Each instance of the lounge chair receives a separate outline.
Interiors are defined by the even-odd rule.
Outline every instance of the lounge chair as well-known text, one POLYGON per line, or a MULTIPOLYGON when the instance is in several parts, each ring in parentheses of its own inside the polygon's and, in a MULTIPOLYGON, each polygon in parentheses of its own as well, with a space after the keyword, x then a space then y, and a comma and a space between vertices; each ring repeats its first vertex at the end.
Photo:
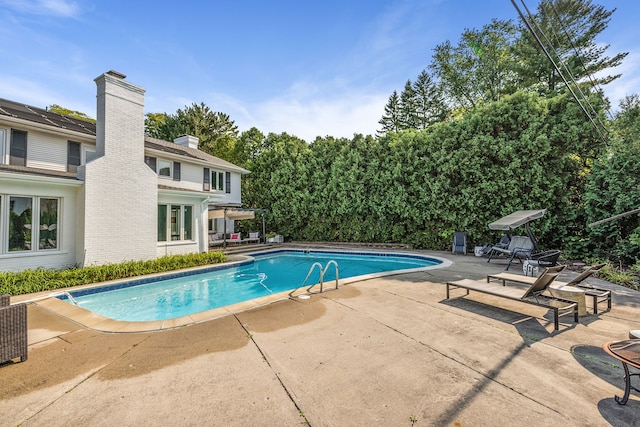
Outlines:
POLYGON ((452 252, 453 254, 457 253, 461 253, 466 255, 467 250, 466 232, 454 232, 454 238, 452 248, 452 252))
MULTIPOLYGON (((599 288, 586 283, 581 283, 586 279, 602 268, 607 264, 597 264, 589 267, 569 282, 565 282, 555 281, 554 284, 561 286, 573 286, 585 291, 585 295, 593 298, 593 306, 594 314, 598 314, 598 303, 607 302, 607 309, 611 310, 611 291, 606 289, 599 288)), ((533 284, 537 278, 502 272, 486 276, 489 283, 492 279, 502 281, 503 285, 507 281, 529 285, 533 284)))
POLYGON ((213 246, 222 245, 224 241, 224 240, 220 234, 219 233, 209 234, 209 246, 213 246))
POLYGON ((561 251, 557 250, 542 251, 544 252, 532 253, 527 260, 530 264, 539 267, 552 267, 556 265, 560 257, 561 251))
POLYGON ((249 243, 255 242, 256 243, 260 243, 259 232, 250 232, 248 236, 248 238, 242 240, 249 243))
POLYGON ((10 305, 10 295, 0 295, 0 364, 19 357, 21 362, 27 361, 28 356, 27 319, 27 307, 25 303, 10 305))
POLYGON ((513 236, 507 248, 497 245, 492 247, 489 256, 488 263, 496 256, 503 255, 509 257, 509 259, 506 269, 507 271, 515 258, 521 261, 528 258, 529 258, 534 248, 534 244, 530 238, 526 236, 513 236))
POLYGON ((446 297, 448 300, 450 296, 450 288, 460 288, 466 290, 466 295, 472 290, 494 296, 522 302, 546 308, 553 311, 554 315, 554 329, 559 330, 559 321, 560 311, 572 311, 574 316, 574 322, 578 323, 578 305, 576 302, 547 296, 542 294, 556 278, 564 268, 564 266, 549 267, 527 288, 508 286, 478 280, 464 279, 456 281, 447 282, 446 297))
POLYGON ((242 241, 240 233, 232 233, 227 241, 229 243, 241 243, 242 241))

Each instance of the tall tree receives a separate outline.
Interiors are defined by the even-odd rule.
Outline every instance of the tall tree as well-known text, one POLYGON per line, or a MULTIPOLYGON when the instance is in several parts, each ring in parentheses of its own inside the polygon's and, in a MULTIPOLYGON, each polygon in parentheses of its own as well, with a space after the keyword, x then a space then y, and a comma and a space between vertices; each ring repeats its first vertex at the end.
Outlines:
POLYGON ((415 91, 411 80, 407 80, 403 89, 400 95, 399 109, 400 115, 400 125, 402 129, 418 129, 418 108, 415 91))
POLYGON ((413 89, 415 98, 414 102, 416 110, 417 129, 424 129, 433 124, 445 120, 447 113, 447 107, 440 86, 434 81, 425 69, 419 75, 413 85, 413 89))
POLYGON ((441 82, 451 103, 456 107, 464 109, 470 109, 482 101, 486 102, 497 101, 501 96, 515 92, 516 70, 516 61, 512 54, 512 47, 515 42, 516 28, 512 22, 494 19, 490 24, 486 25, 480 30, 468 29, 464 31, 456 47, 448 41, 436 46, 430 67, 441 82))
POLYGON ((379 123, 383 126, 378 132, 379 135, 383 135, 389 132, 399 132, 402 128, 400 117, 400 99, 396 90, 394 90, 390 96, 388 101, 384 109, 384 114, 379 123))
MULTIPOLYGON (((601 72, 619 65, 629 52, 619 53, 610 58, 605 54, 610 45, 599 43, 595 40, 607 27, 616 9, 607 10, 602 6, 593 4, 591 0, 543 0, 539 4, 536 12, 526 17, 545 49, 552 57, 569 82, 572 78, 577 81, 589 77, 595 86, 606 84, 618 78, 620 74, 607 75, 601 72)), ((520 84, 525 87, 537 86, 546 93, 555 91, 564 85, 564 81, 555 69, 531 32, 521 22, 519 39, 515 51, 519 65, 520 84)))
POLYGON ((203 103, 198 104, 194 103, 190 106, 186 106, 182 109, 178 109, 175 114, 158 113, 148 113, 145 119, 145 130, 150 136, 171 141, 181 135, 186 134, 199 138, 199 149, 213 155, 225 158, 229 157, 233 149, 233 144, 238 135, 238 129, 234 122, 227 114, 213 111, 203 103))
MULTIPOLYGON (((593 171, 588 177, 585 195, 585 209, 589 223, 631 211, 640 208, 640 139, 640 98, 637 94, 626 97, 620 104, 621 109, 614 120, 613 127, 614 132, 607 151, 594 162, 593 171)), ((616 220, 603 223, 588 229, 588 235, 589 249, 592 256, 617 260, 629 265, 637 262, 640 251, 640 214, 624 215, 616 220)))

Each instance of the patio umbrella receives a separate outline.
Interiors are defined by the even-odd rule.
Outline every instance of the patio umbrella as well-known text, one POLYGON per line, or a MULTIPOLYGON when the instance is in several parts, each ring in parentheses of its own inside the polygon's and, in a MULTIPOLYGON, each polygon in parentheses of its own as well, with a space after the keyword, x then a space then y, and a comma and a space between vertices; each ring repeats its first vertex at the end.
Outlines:
POLYGON ((492 230, 504 230, 508 232, 513 229, 524 225, 526 232, 533 244, 535 249, 537 249, 537 242, 529 227, 529 222, 542 217, 546 213, 546 209, 542 209, 540 210, 525 210, 517 211, 498 220, 489 224, 489 228, 492 230))

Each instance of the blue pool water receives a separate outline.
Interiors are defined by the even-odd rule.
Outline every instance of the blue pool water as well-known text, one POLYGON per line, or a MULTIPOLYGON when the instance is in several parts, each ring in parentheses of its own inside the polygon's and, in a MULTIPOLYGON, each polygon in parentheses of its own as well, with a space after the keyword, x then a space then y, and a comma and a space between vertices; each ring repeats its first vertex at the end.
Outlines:
MULTIPOLYGON (((79 306, 110 318, 125 321, 145 321, 170 319, 298 288, 303 285, 311 285, 319 282, 319 269, 315 268, 305 284, 305 278, 313 264, 319 262, 324 268, 331 259, 337 262, 340 279, 375 273, 430 267, 442 264, 442 260, 417 255, 312 251, 297 251, 287 250, 254 255, 252 260, 231 266, 216 266, 193 272, 172 274, 159 278, 135 280, 97 288, 78 290, 70 293, 79 306)), ((324 282, 327 287, 335 284, 335 269, 332 265, 325 273, 324 282)), ((69 302, 66 296, 58 297, 69 302)))

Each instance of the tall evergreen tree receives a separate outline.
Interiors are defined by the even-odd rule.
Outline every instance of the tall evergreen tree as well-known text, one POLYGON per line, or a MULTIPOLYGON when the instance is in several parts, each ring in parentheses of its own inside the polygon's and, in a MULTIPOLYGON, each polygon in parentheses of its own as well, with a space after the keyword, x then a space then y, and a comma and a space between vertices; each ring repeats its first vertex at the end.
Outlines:
POLYGON ((399 132, 402 128, 400 117, 400 100, 397 92, 395 89, 390 96, 384 110, 384 114, 379 123, 383 127, 378 131, 378 135, 384 135, 390 132, 399 132))
POLYGON ((400 123, 401 129, 418 129, 418 116, 416 94, 411 80, 407 80, 403 89, 400 95, 399 112, 400 110, 400 123))
POLYGON ((416 126, 417 129, 424 129, 433 124, 445 120, 447 113, 447 107, 440 87, 431 77, 427 71, 423 70, 419 75, 413 85, 413 89, 415 98, 416 118, 417 121, 416 126))
MULTIPOLYGON (((607 27, 616 9, 607 10, 602 6, 593 4, 591 0, 544 0, 539 3, 536 13, 527 17, 543 45, 568 80, 572 77, 577 81, 588 77, 597 85, 606 84, 618 78, 621 74, 604 75, 602 71, 618 66, 628 53, 617 53, 612 58, 605 55, 610 45, 599 43, 595 40, 607 27)), ((522 23, 520 29, 521 34, 515 52, 520 65, 518 69, 521 87, 537 86, 546 93, 552 92, 564 86, 564 82, 549 60, 530 31, 522 23)))

